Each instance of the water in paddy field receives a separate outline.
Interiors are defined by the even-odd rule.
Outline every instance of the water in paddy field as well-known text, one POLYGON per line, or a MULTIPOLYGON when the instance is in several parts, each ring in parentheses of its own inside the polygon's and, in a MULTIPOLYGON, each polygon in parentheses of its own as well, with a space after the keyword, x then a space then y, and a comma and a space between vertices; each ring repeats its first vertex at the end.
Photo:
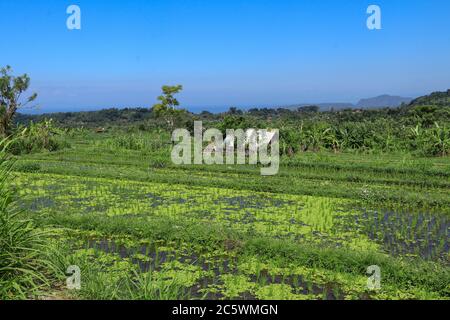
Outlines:
POLYGON ((24 196, 18 205, 23 210, 50 213, 56 215, 88 215, 134 217, 166 217, 191 221, 221 223, 225 226, 246 234, 267 236, 276 238, 316 244, 322 246, 349 246, 356 238, 364 249, 372 243, 377 244, 381 250, 395 256, 412 256, 449 264, 449 236, 450 222, 449 217, 442 213, 364 209, 355 207, 353 201, 333 198, 275 194, 212 188, 175 186, 168 189, 166 185, 160 184, 127 183, 119 181, 115 182, 92 179, 49 177, 45 182, 40 184, 36 181, 22 180, 24 196))
POLYGON ((443 214, 429 213, 397 212, 386 210, 369 210, 365 209, 360 214, 349 217, 352 221, 348 221, 350 226, 355 226, 361 232, 365 234, 371 239, 382 245, 383 249, 393 255, 397 255, 418 256, 424 259, 431 260, 438 260, 448 264, 449 262, 449 243, 450 219, 443 214))
MULTIPOLYGON (((116 254, 123 259, 129 259, 133 264, 137 265, 142 272, 157 272, 163 270, 165 264, 170 265, 171 262, 176 261, 186 265, 195 265, 205 271, 213 271, 208 276, 202 277, 191 287, 186 288, 191 298, 223 299, 225 297, 221 291, 209 291, 208 288, 215 287, 220 287, 224 285, 220 275, 231 275, 238 276, 243 274, 239 269, 236 257, 227 257, 219 256, 214 259, 204 259, 201 254, 184 251, 185 252, 178 252, 174 249, 160 251, 156 245, 142 244, 131 247, 126 246, 109 239, 91 239, 87 241, 87 247, 110 254, 116 254)), ((250 281, 260 286, 279 284, 290 286, 300 294, 320 296, 322 299, 329 300, 343 299, 344 295, 337 285, 332 283, 324 284, 319 284, 309 281, 300 275, 278 275, 270 274, 266 269, 260 273, 247 276, 250 281)), ((236 299, 252 300, 258 298, 250 292, 242 292, 236 299)), ((365 295, 360 298, 369 298, 365 295)))

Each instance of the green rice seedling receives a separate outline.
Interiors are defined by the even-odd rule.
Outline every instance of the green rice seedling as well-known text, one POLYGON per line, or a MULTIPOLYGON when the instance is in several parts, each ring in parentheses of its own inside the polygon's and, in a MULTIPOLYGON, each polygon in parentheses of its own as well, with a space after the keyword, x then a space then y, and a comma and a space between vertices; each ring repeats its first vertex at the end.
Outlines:
POLYGON ((158 277, 154 277, 152 271, 144 272, 146 273, 134 271, 133 273, 133 277, 128 278, 125 282, 125 287, 124 298, 134 300, 172 300, 189 299, 189 295, 185 287, 179 284, 175 279, 169 280, 165 280, 158 277))
POLYGON ((269 283, 268 279, 268 275, 267 274, 263 274, 265 275, 259 277, 258 280, 260 286, 264 286, 269 283))
POLYGON ((296 273, 293 277, 292 281, 292 285, 299 290, 303 289, 300 286, 300 276, 297 274, 296 273))
POLYGON ((338 286, 333 286, 332 289, 333 294, 335 298, 335 299, 339 299, 341 295, 341 292, 338 286))
POLYGON ((326 287, 325 286, 322 290, 322 300, 328 300, 328 291, 326 287))

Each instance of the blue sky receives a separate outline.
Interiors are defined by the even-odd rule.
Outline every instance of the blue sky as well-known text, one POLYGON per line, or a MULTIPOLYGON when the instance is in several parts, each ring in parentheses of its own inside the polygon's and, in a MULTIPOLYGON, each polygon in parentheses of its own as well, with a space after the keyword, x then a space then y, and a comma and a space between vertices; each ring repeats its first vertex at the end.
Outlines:
POLYGON ((306 0, 130 0, 126 1, 102 0, 0 0, 0 28, 4 34, 0 52, 0 65, 10 64, 17 73, 28 73, 32 79, 32 89, 38 92, 39 112, 62 110, 82 110, 107 107, 152 106, 162 84, 182 84, 185 90, 179 97, 183 106, 196 110, 204 109, 217 110, 231 106, 258 106, 292 104, 307 102, 355 102, 359 99, 386 93, 407 96, 415 96, 450 88, 450 0, 324 0, 320 1, 306 0), (382 11, 382 30, 369 31, 366 26, 366 10, 369 4, 378 4, 382 11), (66 8, 73 3, 81 7, 82 29, 69 31, 66 27, 66 8))

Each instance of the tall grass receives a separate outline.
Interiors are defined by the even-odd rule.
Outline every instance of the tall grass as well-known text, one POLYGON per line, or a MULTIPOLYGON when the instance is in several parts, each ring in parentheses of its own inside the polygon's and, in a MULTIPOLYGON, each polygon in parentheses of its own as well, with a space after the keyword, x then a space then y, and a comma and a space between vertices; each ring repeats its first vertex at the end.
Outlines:
POLYGON ((145 152, 155 152, 164 150, 167 151, 171 149, 169 149, 170 141, 170 137, 167 133, 149 132, 140 132, 136 133, 130 132, 119 132, 114 133, 114 136, 104 140, 100 145, 106 146, 115 151, 120 152, 120 150, 131 150, 145 152))
POLYGON ((13 162, 5 151, 8 144, 5 140, 0 142, 0 299, 26 299, 37 293, 39 288, 48 284, 47 276, 43 273, 44 266, 48 266, 48 262, 43 257, 43 253, 45 249, 45 236, 43 232, 37 230, 30 220, 22 219, 19 212, 13 209, 14 195, 13 190, 9 187, 10 171, 13 162))

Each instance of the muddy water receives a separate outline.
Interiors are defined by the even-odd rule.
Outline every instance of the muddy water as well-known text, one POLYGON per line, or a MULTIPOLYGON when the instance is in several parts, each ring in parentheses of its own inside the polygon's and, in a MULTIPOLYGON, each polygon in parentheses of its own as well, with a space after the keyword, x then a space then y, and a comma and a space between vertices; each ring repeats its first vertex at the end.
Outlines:
MULTIPOLYGON (((87 247, 107 253, 117 254, 122 258, 129 258, 131 262, 139 266, 141 271, 146 272, 153 270, 159 270, 164 263, 176 260, 182 263, 194 263, 206 271, 213 271, 214 276, 201 278, 194 286, 187 288, 189 295, 194 298, 213 299, 221 299, 225 297, 219 292, 208 292, 207 288, 211 286, 220 286, 224 284, 220 279, 220 275, 225 274, 240 274, 237 265, 237 261, 231 258, 217 259, 213 264, 204 262, 200 255, 188 254, 186 253, 175 255, 175 251, 158 251, 155 246, 143 245, 133 248, 129 248, 112 240, 104 239, 91 239, 87 241, 87 247), (146 257, 145 261, 132 256, 140 254, 146 257)), ((251 275, 249 280, 262 286, 273 284, 284 284, 292 286, 299 293, 307 295, 315 295, 327 300, 343 299, 344 295, 337 286, 332 284, 324 285, 319 285, 306 280, 300 275, 285 276, 279 275, 270 275, 267 271, 263 271, 258 275, 251 275)), ((253 300, 257 298, 249 292, 245 292, 235 299, 253 300)))
POLYGON ((424 259, 439 261, 449 264, 449 246, 450 220, 447 216, 439 214, 423 213, 397 212, 386 210, 363 210, 360 214, 347 218, 348 228, 355 228, 360 232, 367 235, 371 239, 382 245, 383 249, 393 255, 407 255, 418 256, 424 259))

